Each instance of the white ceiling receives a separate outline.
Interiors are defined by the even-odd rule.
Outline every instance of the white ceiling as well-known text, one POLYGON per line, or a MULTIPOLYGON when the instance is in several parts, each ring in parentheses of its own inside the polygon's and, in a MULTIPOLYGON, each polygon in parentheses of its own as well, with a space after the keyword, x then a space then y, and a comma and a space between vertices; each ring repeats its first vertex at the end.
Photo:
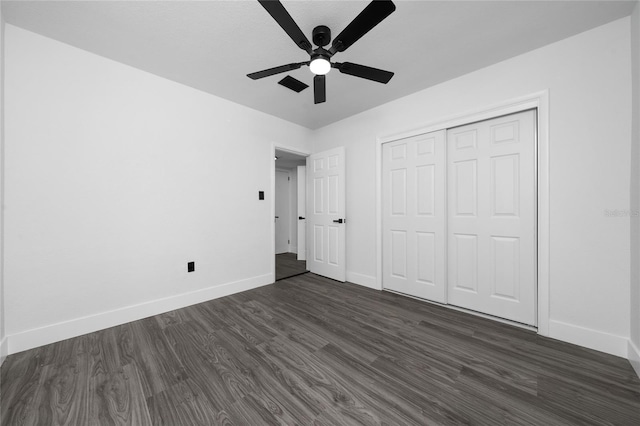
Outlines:
MULTIPOLYGON (((284 119, 311 129, 318 128, 406 95, 617 19, 629 15, 636 1, 396 1, 396 11, 346 51, 335 55, 334 61, 358 63, 395 72, 393 79, 385 85, 332 71, 327 77, 327 103, 313 105, 312 75, 307 67, 255 81, 245 77, 248 73, 283 64, 308 60, 308 55, 297 47, 257 1, 251 0, 224 1, 1 1, 6 22, 284 119), (297 94, 277 84, 287 73, 312 87, 297 94)), ((298 1, 284 0, 283 4, 310 40, 312 29, 321 24, 329 26, 335 37, 366 5, 368 1, 298 1)))

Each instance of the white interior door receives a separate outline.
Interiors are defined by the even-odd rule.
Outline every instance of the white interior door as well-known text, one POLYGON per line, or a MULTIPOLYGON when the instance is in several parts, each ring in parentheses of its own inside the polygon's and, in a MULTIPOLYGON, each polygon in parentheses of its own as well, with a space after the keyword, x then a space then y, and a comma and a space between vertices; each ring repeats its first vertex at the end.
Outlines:
POLYGON ((298 228, 297 236, 298 240, 297 245, 298 249, 297 254, 297 260, 301 261, 306 260, 306 181, 306 166, 297 166, 297 223, 297 230, 298 228))
POLYGON ((448 190, 448 303, 530 325, 536 325, 536 216, 535 157, 536 148, 535 111, 527 111, 448 130, 447 136, 448 190))
POLYGON ((276 254, 285 253, 289 251, 290 228, 289 173, 285 171, 276 170, 275 177, 275 250, 276 254))
POLYGON ((425 299, 446 303, 446 289, 445 272, 446 268, 445 187, 446 166, 445 153, 445 139, 446 131, 442 130, 384 144, 382 148, 383 234, 383 286, 389 289, 425 299))
POLYGON ((346 273, 345 250, 345 156, 344 146, 308 156, 307 159, 307 206, 306 213, 308 246, 309 250, 307 261, 308 270, 314 273, 344 282, 346 273))

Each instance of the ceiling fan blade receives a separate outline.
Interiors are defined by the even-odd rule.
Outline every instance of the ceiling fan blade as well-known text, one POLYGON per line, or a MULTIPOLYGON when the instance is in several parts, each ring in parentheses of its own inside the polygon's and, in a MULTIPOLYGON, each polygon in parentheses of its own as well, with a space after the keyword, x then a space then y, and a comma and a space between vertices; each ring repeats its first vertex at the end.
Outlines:
POLYGON ((316 75, 314 78, 314 104, 322 103, 326 101, 326 82, 325 75, 316 75))
POLYGON ((343 63, 336 63, 332 64, 334 68, 336 68, 342 73, 366 79, 378 82, 385 84, 389 82, 395 73, 375 68, 348 62, 343 63))
POLYGON ((293 63, 276 67, 271 68, 253 73, 247 74, 248 77, 254 80, 260 79, 266 77, 284 72, 293 70, 298 69, 303 65, 307 64, 305 61, 300 63, 293 63))
POLYGON ((331 49, 329 50, 331 54, 344 51, 368 32, 381 22, 388 16, 395 11, 396 7, 391 0, 374 0, 333 40, 331 49))
POLYGON ((312 53, 312 45, 280 1, 276 0, 258 0, 259 2, 265 9, 290 37, 298 47, 306 51, 310 54, 312 53))

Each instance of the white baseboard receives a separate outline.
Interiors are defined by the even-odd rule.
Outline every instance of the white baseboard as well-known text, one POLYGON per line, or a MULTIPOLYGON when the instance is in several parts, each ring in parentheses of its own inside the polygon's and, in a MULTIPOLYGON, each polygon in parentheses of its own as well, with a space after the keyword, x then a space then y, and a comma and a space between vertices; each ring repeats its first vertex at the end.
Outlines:
POLYGON ((549 320, 549 337, 588 348, 625 358, 627 358, 628 352, 628 338, 578 326, 554 320, 549 320))
POLYGON ((0 366, 2 365, 6 358, 8 354, 8 340, 6 336, 0 341, 0 366))
POLYGON ((8 342, 8 353, 11 354, 100 330, 178 309, 199 303, 237 293, 273 283, 272 274, 267 274, 174 296, 155 300, 93 315, 79 318, 38 328, 7 336, 4 340, 8 342))
POLYGON ((628 342, 628 357, 629 361, 639 378, 640 378, 640 350, 630 339, 628 342))
POLYGON ((360 274, 352 272, 346 271, 346 280, 349 282, 377 290, 381 290, 376 281, 376 277, 360 274))

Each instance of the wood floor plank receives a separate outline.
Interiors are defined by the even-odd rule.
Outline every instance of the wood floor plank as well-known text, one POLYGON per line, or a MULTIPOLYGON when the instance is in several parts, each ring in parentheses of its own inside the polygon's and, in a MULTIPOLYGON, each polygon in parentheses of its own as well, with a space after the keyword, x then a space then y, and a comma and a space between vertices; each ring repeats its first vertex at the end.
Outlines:
POLYGON ((152 425, 141 382, 135 366, 128 364, 118 371, 112 372, 102 372, 92 375, 89 381, 88 402, 88 412, 86 424, 91 425, 104 425, 108 424, 121 425, 152 425))
POLYGON ((270 342, 260 345, 259 349, 263 352, 264 356, 276 363, 283 369, 288 369, 301 378, 316 391, 322 403, 321 408, 325 409, 332 408, 342 413, 345 417, 358 421, 362 424, 380 424, 380 419, 371 406, 362 401, 362 395, 352 387, 346 386, 342 378, 329 368, 323 365, 321 361, 293 342, 286 342, 276 338, 270 342))
POLYGON ((251 301, 242 304, 240 308, 257 321, 271 328, 275 333, 304 346, 310 351, 314 351, 321 348, 330 342, 315 333, 310 329, 296 322, 292 322, 282 315, 257 301, 251 301))
POLYGON ((190 379, 185 379, 150 397, 146 399, 151 423, 155 426, 166 425, 166 426, 181 425, 206 426, 218 424, 219 420, 219 410, 195 382, 190 379))
MULTIPOLYGON (((243 370, 235 366, 239 363, 229 352, 226 345, 222 343, 198 324, 191 322, 168 328, 165 332, 168 342, 174 349, 184 371, 184 380, 189 379, 200 393, 204 394, 208 401, 215 407, 216 411, 220 411, 251 390, 244 382, 244 378, 238 375, 237 370, 243 370)), ((172 387, 180 383, 174 382, 172 387)))
POLYGON ((37 412, 32 413, 35 417, 32 424, 63 425, 82 424, 87 422, 88 416, 88 395, 86 391, 90 377, 90 369, 88 357, 79 357, 68 364, 56 365, 51 364, 46 366, 42 376, 43 382, 41 390, 38 394, 36 401, 38 408, 37 412))
POLYGON ((31 351, 9 356, 2 366, 2 380, 0 384, 0 424, 5 425, 26 425, 33 421, 33 416, 38 410, 38 394, 42 392, 43 371, 44 367, 41 347, 31 351))
POLYGON ((464 366, 455 387, 463 394, 471 396, 478 401, 483 401, 485 405, 493 407, 494 411, 500 415, 505 423, 517 425, 531 425, 542 424, 551 426, 565 424, 567 420, 556 415, 551 411, 545 409, 543 405, 536 404, 537 394, 533 394, 515 385, 510 385, 490 374, 485 374, 464 366))
POLYGON ((336 328, 332 325, 313 315, 309 314, 305 308, 289 304, 286 304, 281 307, 275 308, 276 312, 284 318, 301 325, 305 328, 311 330, 313 333, 321 338, 338 345, 345 350, 359 357, 372 361, 378 356, 358 344, 356 336, 351 333, 345 332, 336 328))
POLYGON ((588 386, 581 386, 559 378, 542 375, 539 380, 539 397, 541 401, 547 402, 551 405, 561 409, 580 419, 585 424, 616 424, 625 425, 640 424, 640 413, 639 402, 623 398, 613 398, 609 397, 603 398, 603 392, 588 386))
POLYGON ((408 395, 408 388, 402 383, 398 383, 396 387, 381 383, 384 379, 382 373, 367 363, 356 359, 333 344, 330 344, 316 352, 316 356, 351 383, 355 383, 375 402, 375 406, 385 407, 387 416, 392 416, 402 424, 423 424, 429 419, 423 415, 420 404, 412 404, 408 395))
POLYGON ((171 386, 180 380, 180 375, 183 368, 175 354, 174 350, 167 342, 157 321, 153 318, 147 318, 130 323, 133 332, 136 337, 136 343, 134 348, 136 365, 139 370, 139 374, 146 398, 160 392, 171 386))
POLYGON ((514 425, 640 425, 640 381, 627 360, 540 336, 530 331, 394 294, 338 282, 306 273, 249 291, 218 299, 9 356, 0 370, 0 425, 227 425, 457 425, 461 424, 514 425))

